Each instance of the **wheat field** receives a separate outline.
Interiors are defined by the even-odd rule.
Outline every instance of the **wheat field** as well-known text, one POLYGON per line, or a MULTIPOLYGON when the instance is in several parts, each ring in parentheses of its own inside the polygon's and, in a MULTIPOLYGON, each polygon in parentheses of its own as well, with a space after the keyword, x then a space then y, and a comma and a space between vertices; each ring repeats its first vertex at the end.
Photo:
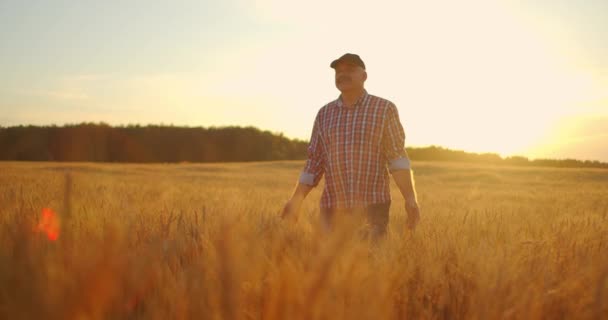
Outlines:
POLYGON ((378 243, 369 243, 360 233, 364 227, 356 217, 331 233, 321 231, 318 206, 322 184, 307 197, 297 222, 282 221, 277 215, 293 189, 303 161, 216 164, 180 164, 0 163, 0 319, 595 319, 608 318, 608 170, 507 167, 449 163, 417 162, 413 163, 422 216, 421 222, 413 234, 405 228, 404 203, 393 182, 391 220, 387 237, 378 243))

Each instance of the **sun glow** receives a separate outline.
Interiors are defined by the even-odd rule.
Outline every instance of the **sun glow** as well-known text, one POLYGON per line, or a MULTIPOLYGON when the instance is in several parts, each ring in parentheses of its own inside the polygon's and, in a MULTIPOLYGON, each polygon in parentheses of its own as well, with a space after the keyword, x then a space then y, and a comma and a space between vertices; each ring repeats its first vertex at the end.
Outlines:
POLYGON ((282 41, 279 45, 253 49, 259 63, 244 73, 248 87, 277 97, 277 101, 285 101, 286 108, 303 115, 288 130, 297 130, 300 137, 308 138, 312 119, 326 97, 332 99, 340 93, 333 87, 333 73, 327 66, 331 60, 345 52, 359 53, 367 64, 369 77, 366 85, 370 93, 388 98, 397 104, 407 137, 406 144, 413 146, 436 145, 476 152, 495 152, 504 156, 537 154, 541 144, 553 143, 559 136, 547 136, 556 123, 569 115, 586 110, 586 104, 606 96, 593 73, 578 67, 584 58, 572 52, 570 38, 555 38, 542 27, 544 20, 524 15, 517 8, 506 3, 479 1, 470 1, 447 3, 379 0, 371 7, 358 1, 324 3, 314 0, 299 10, 295 10, 279 1, 254 1, 253 11, 258 13, 258 19, 291 26, 299 36, 282 41), (312 12, 317 18, 314 24, 300 27, 312 12), (316 48, 305 54, 296 50, 307 45, 316 48), (319 65, 328 70, 325 74, 318 74, 319 65), (306 97, 300 98, 302 88, 306 88, 306 97), (293 56, 302 56, 294 63, 293 56), (316 100, 309 98, 314 91, 316 100))
MULTIPOLYGON (((154 32, 138 33, 128 24, 116 43, 150 43, 151 47, 143 56, 139 45, 115 48, 120 61, 106 61, 98 57, 87 59, 79 69, 58 65, 57 70, 73 70, 65 73, 53 71, 33 82, 25 71, 13 71, 23 75, 7 82, 10 86, 0 96, 0 125, 96 122, 103 121, 111 124, 154 123, 196 126, 252 126, 281 133, 290 138, 309 139, 315 115, 322 106, 338 96, 329 62, 347 52, 360 54, 368 68, 367 92, 392 100, 397 106, 407 135, 406 146, 436 145, 469 151, 542 156, 546 150, 559 149, 560 131, 556 126, 572 117, 587 115, 597 118, 608 114, 608 83, 605 21, 601 4, 562 2, 555 6, 550 3, 476 0, 450 1, 377 0, 373 2, 354 0, 313 0, 302 2, 287 0, 231 0, 222 3, 226 10, 218 21, 182 19, 184 12, 180 12, 175 25, 184 37, 158 37, 154 32)), ((159 27, 154 21, 141 21, 141 29, 159 27)), ((83 50, 86 43, 74 42, 74 46, 83 50)), ((606 147, 596 143, 595 151, 606 147)), ((66 40, 73 29, 66 29, 66 40)), ((44 37, 37 32, 32 38, 44 37)), ((582 136, 577 130, 570 135, 582 136)))

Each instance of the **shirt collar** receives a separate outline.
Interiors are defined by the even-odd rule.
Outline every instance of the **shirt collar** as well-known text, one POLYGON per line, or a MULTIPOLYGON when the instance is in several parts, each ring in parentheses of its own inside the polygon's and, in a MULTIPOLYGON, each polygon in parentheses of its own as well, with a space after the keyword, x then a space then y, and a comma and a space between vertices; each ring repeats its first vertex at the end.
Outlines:
MULTIPOLYGON (((368 95, 367 91, 364 88, 363 93, 354 104, 352 107, 355 107, 360 105, 364 102, 368 95)), ((343 107, 342 93, 340 95, 336 101, 337 101, 337 105, 340 107, 343 107)))

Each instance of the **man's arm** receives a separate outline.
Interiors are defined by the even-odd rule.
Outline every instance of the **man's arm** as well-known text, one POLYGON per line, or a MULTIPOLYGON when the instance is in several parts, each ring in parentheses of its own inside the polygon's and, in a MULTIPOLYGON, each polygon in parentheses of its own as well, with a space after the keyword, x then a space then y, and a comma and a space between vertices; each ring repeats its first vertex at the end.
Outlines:
POLYGON ((407 220, 407 225, 410 230, 413 230, 416 226, 420 219, 420 210, 418 205, 413 174, 413 171, 410 169, 405 169, 392 172, 393 177, 395 181, 398 186, 401 193, 405 200, 405 208, 408 215, 407 220))
POLYGON ((313 128, 310 142, 307 151, 308 158, 305 166, 300 176, 295 189, 291 197, 285 205, 282 211, 281 216, 284 218, 297 218, 301 205, 303 201, 313 188, 317 186, 324 173, 324 157, 321 138, 320 135, 319 115, 317 115, 313 128))
POLYGON ((417 203, 417 197, 415 189, 415 185, 414 181, 413 172, 411 169, 405 169, 403 170, 399 170, 392 173, 393 178, 398 186, 401 193, 407 204, 408 203, 413 203, 411 204, 417 203))
POLYGON ((294 191, 292 195, 288 201, 285 205, 281 214, 282 218, 296 219, 300 210, 303 201, 310 192, 314 187, 300 182, 298 182, 294 191))
POLYGON ((383 140, 383 149, 384 155, 388 162, 389 169, 406 203, 406 207, 408 226, 413 230, 420 218, 420 211, 418 205, 413 174, 410 161, 406 151, 404 147, 405 143, 405 134, 399 118, 397 109, 395 105, 391 104, 388 109, 385 122, 383 140))

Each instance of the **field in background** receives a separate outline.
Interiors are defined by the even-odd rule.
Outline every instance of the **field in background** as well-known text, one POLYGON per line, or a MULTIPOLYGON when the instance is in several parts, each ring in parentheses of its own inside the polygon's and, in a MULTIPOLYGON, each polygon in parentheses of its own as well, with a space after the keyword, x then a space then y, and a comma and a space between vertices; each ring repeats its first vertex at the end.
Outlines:
POLYGON ((421 224, 413 235, 405 230, 404 203, 393 183, 390 231, 386 240, 375 247, 362 240, 357 230, 345 227, 328 236, 318 228, 318 205, 321 189, 317 187, 305 201, 298 223, 289 224, 276 216, 292 191, 303 161, 258 163, 146 165, 31 163, 0 162, 0 318, 5 319, 400 319, 552 319, 563 318, 596 319, 608 316, 608 169, 554 169, 415 162, 414 167, 422 214, 421 224))

